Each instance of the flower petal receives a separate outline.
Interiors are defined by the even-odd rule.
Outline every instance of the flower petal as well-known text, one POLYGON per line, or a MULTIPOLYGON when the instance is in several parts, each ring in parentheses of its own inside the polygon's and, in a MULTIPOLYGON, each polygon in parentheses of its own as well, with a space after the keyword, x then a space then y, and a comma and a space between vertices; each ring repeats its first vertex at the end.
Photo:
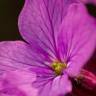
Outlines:
POLYGON ((70 80, 69 80, 67 75, 66 74, 63 76, 59 76, 54 79, 52 83, 52 88, 51 89, 50 96, 54 96, 52 95, 57 96, 63 96, 68 93, 72 91, 72 86, 70 80))
POLYGON ((44 95, 49 96, 63 96, 68 93, 72 91, 72 87, 71 83, 68 79, 68 76, 66 75, 62 76, 63 77, 60 76, 56 77, 53 81, 49 81, 47 84, 46 83, 44 87, 43 85, 43 90, 40 91, 40 95, 38 96, 46 96, 44 95))
POLYGON ((29 72, 31 71, 23 71, 18 70, 14 71, 6 71, 2 73, 4 74, 0 75, 0 86, 1 84, 0 89, 0 95, 9 96, 14 96, 12 95, 17 96, 37 96, 37 92, 38 93, 36 89, 31 85, 34 80, 36 79, 36 75, 32 73, 29 72))
POLYGON ((89 3, 96 4, 96 0, 79 0, 82 2, 86 4, 89 3))
POLYGON ((96 47, 96 21, 88 15, 88 14, 85 7, 82 3, 78 3, 80 4, 73 4, 69 7, 68 12, 68 13, 64 19, 64 21, 61 26, 60 32, 61 32, 58 37, 57 44, 59 52, 62 55, 60 56, 66 60, 64 61, 68 63, 68 67, 67 72, 70 76, 77 76, 75 75, 79 74, 80 70, 88 60, 91 56, 93 52, 96 47))
POLYGON ((17 41, 11 42, 11 41, 9 42, 1 42, 0 45, 0 69, 5 70, 9 69, 11 70, 18 69, 22 70, 28 68, 33 68, 34 66, 36 67, 49 69, 47 67, 49 66, 45 64, 46 59, 45 61, 44 57, 37 53, 33 51, 31 47, 28 44, 21 41, 17 41))
POLYGON ((21 34, 27 42, 29 42, 32 46, 33 47, 34 45, 34 49, 37 50, 38 50, 39 47, 39 51, 40 49, 39 54, 41 50, 41 54, 42 52, 48 54, 49 57, 50 53, 52 58, 58 57, 58 54, 56 48, 55 40, 58 28, 64 17, 66 12, 67 12, 67 9, 70 3, 71 3, 75 0, 68 0, 70 1, 66 0, 25 0, 25 4, 23 9, 19 18, 19 29, 21 33, 21 34))

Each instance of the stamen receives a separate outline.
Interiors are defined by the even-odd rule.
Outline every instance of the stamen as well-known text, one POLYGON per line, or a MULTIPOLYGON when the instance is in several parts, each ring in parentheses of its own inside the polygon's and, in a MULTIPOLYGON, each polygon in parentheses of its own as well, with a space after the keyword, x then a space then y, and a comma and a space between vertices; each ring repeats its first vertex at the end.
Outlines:
POLYGON ((67 64, 66 63, 58 62, 60 61, 56 61, 52 63, 52 68, 55 72, 56 75, 60 75, 64 72, 62 71, 67 68, 67 64))

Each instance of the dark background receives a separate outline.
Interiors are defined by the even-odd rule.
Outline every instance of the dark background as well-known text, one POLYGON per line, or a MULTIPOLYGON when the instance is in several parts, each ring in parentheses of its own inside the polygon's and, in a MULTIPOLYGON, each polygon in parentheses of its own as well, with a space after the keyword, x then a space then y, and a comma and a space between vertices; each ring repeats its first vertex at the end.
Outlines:
MULTIPOLYGON (((21 10, 23 6, 24 2, 24 0, 0 0, 0 41, 13 40, 21 40, 22 38, 19 33, 18 26, 18 17, 21 10)), ((96 96, 96 89, 94 90, 88 90, 80 86, 76 86, 78 87, 74 86, 77 88, 73 88, 77 90, 73 90, 73 94, 69 95, 72 96, 96 96), (75 91, 78 90, 79 90, 79 92, 75 91)), ((94 52, 93 56, 88 62, 87 66, 84 67, 89 70, 95 74, 96 74, 96 52, 94 52)), ((91 4, 87 4, 86 6, 89 12, 89 14, 95 18, 96 18, 96 6, 91 4)))
POLYGON ((25 0, 0 0, 0 41, 8 40, 12 40, 21 39, 21 36, 19 35, 18 26, 18 16, 20 12, 22 7, 23 7, 24 1, 25 0))

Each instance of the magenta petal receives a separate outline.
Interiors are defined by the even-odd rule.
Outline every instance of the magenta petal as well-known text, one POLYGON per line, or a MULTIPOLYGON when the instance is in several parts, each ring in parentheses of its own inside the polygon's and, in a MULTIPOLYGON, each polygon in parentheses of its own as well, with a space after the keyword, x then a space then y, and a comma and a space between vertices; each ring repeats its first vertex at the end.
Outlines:
POLYGON ((26 71, 15 70, 17 71, 9 71, 3 72, 2 76, 0 73, 0 96, 37 96, 36 93, 37 95, 37 90, 32 86, 32 82, 36 79, 36 75, 32 73, 29 73, 31 72, 26 70, 26 71))
POLYGON ((71 3, 75 0, 68 0, 70 1, 66 0, 25 0, 25 4, 23 9, 19 17, 19 29, 21 33, 21 34, 27 42, 29 42, 32 47, 34 47, 35 50, 41 50, 38 52, 42 54, 42 52, 47 54, 48 56, 51 55, 50 58, 56 58, 57 53, 55 41, 56 36, 58 32, 59 25, 60 25, 64 17, 66 12, 67 12, 67 9, 70 3, 71 3))
POLYGON ((65 62, 69 63, 68 64, 68 66, 67 73, 71 76, 77 76, 75 75, 79 74, 80 70, 88 60, 91 56, 93 52, 96 47, 96 23, 94 19, 89 16, 84 5, 80 4, 72 4, 69 8, 68 13, 64 19, 64 20, 61 26, 60 33, 58 37, 57 43, 59 52, 60 53, 62 58, 65 58, 65 62))
POLYGON ((8 41, 10 42, 1 42, 0 45, 0 69, 2 69, 2 71, 5 67, 5 70, 9 68, 10 69, 18 69, 22 70, 24 68, 32 68, 35 66, 39 67, 38 66, 42 68, 42 67, 44 68, 48 65, 45 65, 45 63, 46 59, 44 57, 37 53, 33 51, 33 49, 26 43, 19 41, 12 41, 14 42, 8 41))
POLYGON ((87 89, 91 89, 91 90, 96 88, 96 75, 91 72, 84 69, 83 69, 80 75, 81 75, 82 81, 82 85, 86 87, 87 89))
POLYGON ((53 81, 50 81, 43 86, 42 87, 41 91, 40 92, 39 96, 46 96, 47 93, 47 96, 63 96, 67 93, 68 93, 72 91, 72 86, 70 81, 69 80, 67 75, 63 75, 65 76, 59 76, 53 79, 53 81))
MULTIPOLYGON (((41 88, 39 96, 52 96, 48 94, 50 94, 51 86, 51 84, 53 83, 49 82, 43 86, 42 85, 42 90, 41 88)), ((55 94, 53 95, 55 96, 55 94)))
POLYGON ((56 77, 53 81, 52 84, 52 86, 51 91, 49 96, 62 96, 66 94, 67 93, 71 92, 72 90, 72 86, 70 80, 69 80, 67 75, 65 74, 66 75, 56 77))
POLYGON ((87 3, 89 3, 96 4, 96 0, 79 0, 82 2, 86 4, 87 3))

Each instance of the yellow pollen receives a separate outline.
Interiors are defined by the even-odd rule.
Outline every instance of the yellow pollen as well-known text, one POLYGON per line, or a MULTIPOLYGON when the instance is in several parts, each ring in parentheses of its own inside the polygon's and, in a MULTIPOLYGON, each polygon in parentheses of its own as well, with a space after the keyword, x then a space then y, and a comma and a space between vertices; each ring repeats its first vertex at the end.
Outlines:
POLYGON ((66 63, 58 62, 60 61, 56 61, 52 63, 52 68, 55 72, 56 75, 61 75, 63 71, 63 70, 67 68, 67 64, 66 63))

